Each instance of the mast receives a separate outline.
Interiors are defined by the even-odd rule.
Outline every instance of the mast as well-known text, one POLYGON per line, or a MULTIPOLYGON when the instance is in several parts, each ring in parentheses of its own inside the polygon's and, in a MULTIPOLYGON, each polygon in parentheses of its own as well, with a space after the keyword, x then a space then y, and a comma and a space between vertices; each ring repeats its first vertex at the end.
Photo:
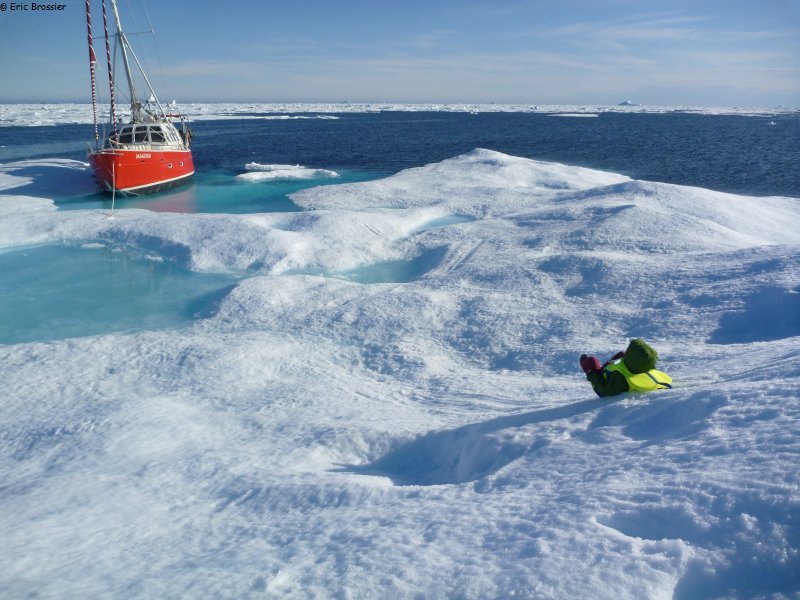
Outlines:
POLYGON ((89 56, 90 72, 92 99, 93 116, 95 139, 96 144, 99 139, 97 116, 97 104, 96 81, 95 72, 96 56, 93 47, 93 41, 91 19, 90 0, 86 0, 85 5, 86 10, 89 56))
POLYGON ((115 96, 110 47, 108 28, 106 5, 105 0, 102 0, 102 9, 105 41, 107 64, 107 69, 110 92, 110 109, 113 132, 116 134, 116 117, 115 96))
POLYGON ((166 118, 165 113, 148 78, 126 36, 122 29, 116 0, 110 0, 114 14, 117 31, 118 45, 121 49, 130 93, 132 120, 136 122, 145 122, 162 118, 166 118), (143 80, 150 92, 152 99, 147 103, 154 102, 158 107, 159 115, 154 114, 151 110, 142 104, 137 97, 131 65, 130 58, 134 61, 143 80))
POLYGON ((118 40, 122 53, 124 66, 129 86, 131 106, 132 117, 134 121, 138 120, 141 110, 141 106, 136 95, 135 87, 127 53, 129 46, 127 39, 122 29, 117 6, 116 0, 111 0, 112 9, 114 14, 118 40))

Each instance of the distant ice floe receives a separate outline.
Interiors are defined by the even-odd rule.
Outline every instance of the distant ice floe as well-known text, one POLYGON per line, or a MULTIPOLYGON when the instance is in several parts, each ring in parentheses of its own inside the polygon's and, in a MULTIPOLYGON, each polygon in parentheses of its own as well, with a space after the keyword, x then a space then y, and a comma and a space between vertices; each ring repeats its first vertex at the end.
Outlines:
MULTIPOLYGON (((432 104, 388 103, 192 103, 181 104, 176 107, 193 120, 252 119, 272 120, 337 119, 336 113, 418 112, 508 113, 576 114, 627 113, 688 113, 722 115, 766 116, 797 113, 800 107, 729 107, 665 106, 632 104, 602 105, 506 104, 476 104, 470 103, 432 104)), ((66 124, 87 124, 92 122, 92 107, 90 103, 53 103, 49 104, 0 104, 0 126, 36 126, 66 124)), ((127 118, 126 113, 120 113, 123 119, 127 118)), ((106 110, 101 106, 101 114, 106 110)))
POLYGON ((300 165, 267 164, 266 165, 254 162, 245 164, 245 169, 251 172, 242 174, 236 176, 236 181, 257 182, 271 180, 317 179, 318 178, 334 178, 339 177, 338 173, 332 170, 308 168, 300 165))
POLYGON ((559 117, 575 117, 590 118, 594 118, 600 116, 596 113, 556 113, 548 116, 559 117))
POLYGON ((221 113, 217 116, 221 118, 231 118, 240 119, 244 118, 266 120, 338 120, 340 117, 333 115, 316 115, 312 116, 304 115, 292 115, 288 114, 270 115, 249 115, 234 112, 230 113, 221 113))

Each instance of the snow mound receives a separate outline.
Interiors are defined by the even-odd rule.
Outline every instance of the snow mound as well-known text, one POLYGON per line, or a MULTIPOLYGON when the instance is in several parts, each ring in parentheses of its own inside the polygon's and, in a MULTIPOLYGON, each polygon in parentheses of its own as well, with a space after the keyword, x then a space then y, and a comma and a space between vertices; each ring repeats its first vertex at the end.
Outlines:
MULTIPOLYGON (((0 169, 0 251, 36 244, 128 246, 194 271, 239 273, 241 281, 212 295, 192 324, 181 328, 0 346, 0 473, 2 480, 0 587, 5 596, 187 596, 202 588, 208 596, 371 597, 478 597, 609 598, 791 597, 800 592, 799 409, 800 348, 800 199, 747 197, 627 178, 621 175, 478 150, 377 181, 306 189, 292 197, 306 212, 247 215, 173 214, 126 209, 109 218, 99 211, 55 211, 46 190, 89 174, 75 161, 7 164, 0 169), (645 337, 656 347, 676 389, 597 400, 577 367, 577 355, 591 351, 604 360, 633 337, 645 337)), ((250 172, 268 174, 281 165, 261 165, 250 172)))
POLYGON ((362 209, 371 207, 404 208, 439 206, 454 214, 459 213, 481 218, 521 209, 542 199, 553 198, 566 191, 578 191, 628 181, 625 176, 588 169, 509 156, 491 150, 477 149, 468 154, 422 167, 409 169, 382 180, 362 183, 346 184, 327 190, 314 188, 298 192, 291 197, 298 204, 309 209, 332 208, 362 209), (464 190, 470 190, 465 197, 464 190))

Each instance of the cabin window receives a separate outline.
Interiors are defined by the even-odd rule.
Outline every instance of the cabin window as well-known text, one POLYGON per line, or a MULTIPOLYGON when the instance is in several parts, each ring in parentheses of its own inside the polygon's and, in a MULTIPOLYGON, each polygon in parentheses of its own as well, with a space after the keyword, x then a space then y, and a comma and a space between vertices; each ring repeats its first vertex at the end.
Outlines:
POLYGON ((161 130, 160 126, 153 126, 150 130, 150 138, 152 142, 157 143, 164 143, 165 141, 164 135, 161 130))
POLYGON ((134 135, 134 143, 145 143, 148 141, 147 128, 145 127, 136 128, 134 135))
POLYGON ((119 142, 124 144, 128 144, 132 142, 132 132, 131 128, 123 128, 119 136, 119 142))

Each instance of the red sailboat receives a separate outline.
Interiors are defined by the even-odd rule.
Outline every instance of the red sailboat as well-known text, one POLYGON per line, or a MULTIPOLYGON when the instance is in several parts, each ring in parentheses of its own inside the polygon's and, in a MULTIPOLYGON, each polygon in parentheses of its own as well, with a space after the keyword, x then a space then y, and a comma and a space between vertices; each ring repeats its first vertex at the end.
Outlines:
POLYGON ((100 146, 97 123, 95 67, 96 59, 94 51, 91 24, 90 0, 86 0, 86 8, 95 132, 95 148, 89 150, 88 158, 96 178, 105 191, 134 195, 156 192, 187 181, 195 172, 190 145, 191 134, 185 117, 179 114, 166 114, 122 29, 116 0, 110 0, 116 25, 115 52, 120 51, 125 71, 130 102, 130 122, 124 123, 117 119, 115 97, 116 86, 112 66, 105 0, 102 4, 110 98, 111 133, 100 146), (131 66, 132 60, 149 92, 149 99, 143 103, 139 99, 131 66), (171 120, 177 118, 181 123, 180 131, 171 120))

